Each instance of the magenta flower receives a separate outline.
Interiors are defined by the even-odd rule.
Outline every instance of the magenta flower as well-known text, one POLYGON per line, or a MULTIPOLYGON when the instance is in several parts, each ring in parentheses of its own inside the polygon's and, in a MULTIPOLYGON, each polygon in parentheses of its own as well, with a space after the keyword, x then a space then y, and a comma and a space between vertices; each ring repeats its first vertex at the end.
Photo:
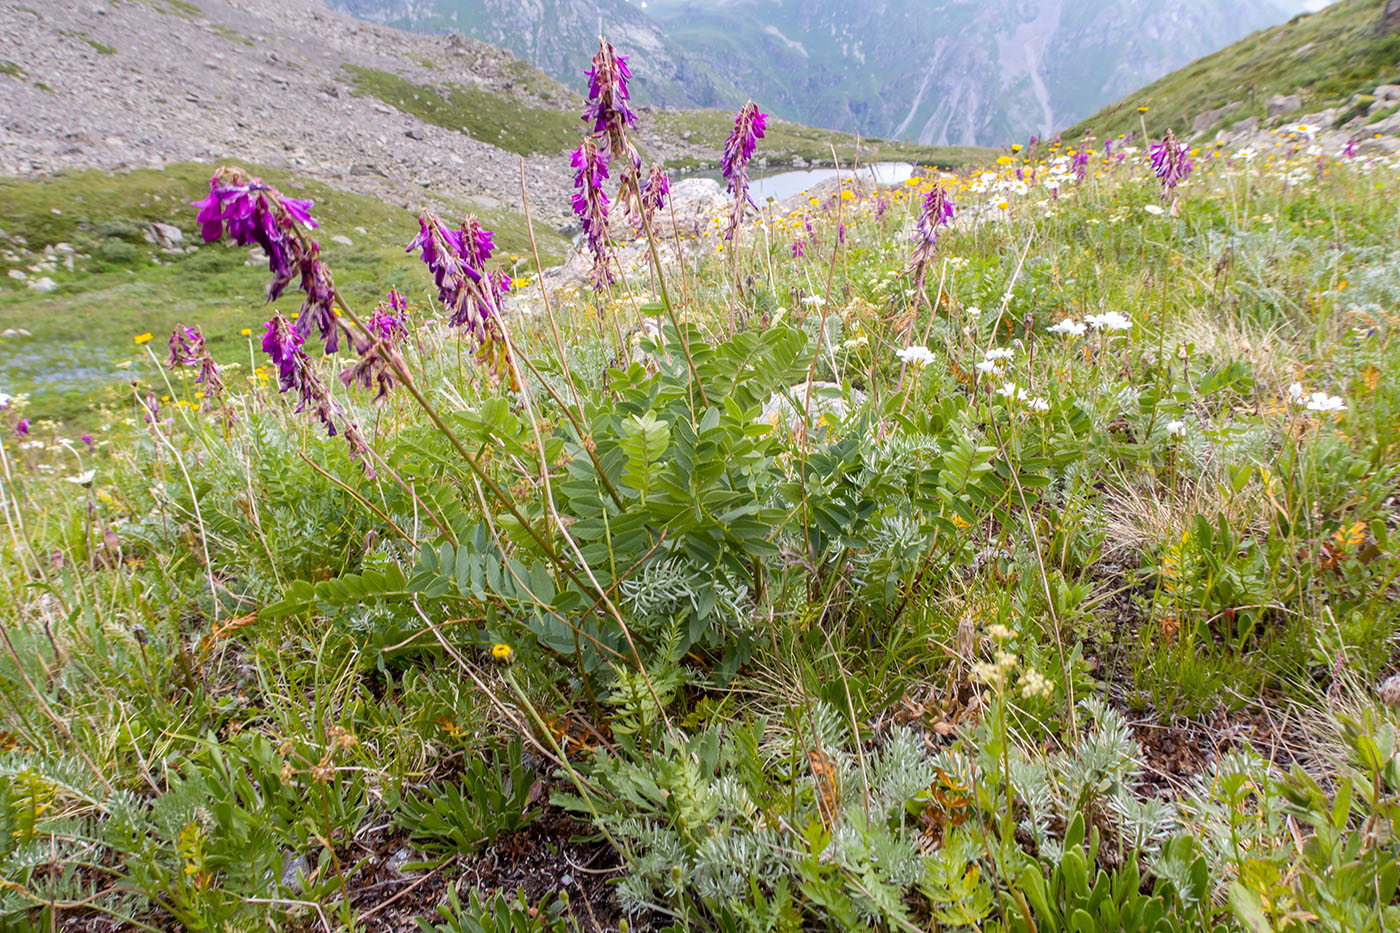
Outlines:
POLYGON ((575 190, 572 199, 573 208, 580 220, 583 232, 594 257, 591 279, 596 290, 601 291, 614 281, 609 268, 610 250, 608 239, 608 218, 609 200, 604 188, 608 175, 608 156, 592 138, 585 138, 578 149, 572 154, 571 161, 576 170, 574 182, 575 190))
POLYGON ((670 180, 659 166, 653 165, 649 175, 641 190, 641 201, 644 218, 649 220, 664 208, 670 192, 670 180))
POLYGON ((171 368, 197 367, 196 383, 204 385, 207 396, 219 395, 224 387, 221 371, 210 355, 200 328, 177 325, 170 338, 167 366, 171 368))
POLYGON ((721 169, 727 184, 727 190, 733 195, 734 201, 729 224, 725 234, 726 239, 731 239, 742 219, 746 206, 753 203, 749 195, 748 164, 756 148, 758 140, 764 138, 768 114, 760 113, 753 101, 748 101, 736 116, 734 126, 722 152, 721 169))
POLYGON ((1150 145, 1149 154, 1153 171, 1161 185, 1164 198, 1173 192, 1174 188, 1189 176, 1194 167, 1194 163, 1189 156, 1187 144, 1178 142, 1170 128, 1162 141, 1150 145))
POLYGON ((390 289, 385 301, 380 302, 373 311, 366 325, 371 334, 391 345, 395 345, 408 334, 406 315, 406 301, 396 289, 390 289))
POLYGON ((915 293, 922 295, 928 267, 935 255, 940 228, 950 224, 954 216, 954 206, 941 183, 936 182, 925 197, 923 207, 916 227, 913 252, 910 265, 906 271, 913 274, 915 293))
POLYGON ((600 37, 599 49, 592 61, 593 68, 587 72, 589 99, 584 111, 584 120, 592 124, 592 134, 604 140, 613 159, 631 164, 636 171, 640 171, 641 159, 626 136, 626 129, 636 127, 636 118, 630 106, 630 95, 627 82, 632 77, 624 56, 617 55, 613 46, 600 37))
POLYGON ((93 451, 95 448, 95 442, 93 436, 87 433, 85 433, 80 436, 79 440, 86 446, 89 452, 93 451))
POLYGON ((1344 147, 1341 154, 1344 158, 1353 159, 1357 156, 1358 150, 1358 140, 1355 138, 1350 138, 1344 147))
POLYGON ((802 258, 805 254, 806 241, 803 239, 798 239, 791 244, 790 248, 793 258, 802 258))
POLYGON ((1077 180, 1082 181, 1086 178, 1088 169, 1089 156, 1087 150, 1081 149, 1075 152, 1071 160, 1071 167, 1075 174, 1077 180))
POLYGON ((27 417, 21 419, 17 424, 15 429, 17 436, 22 437, 29 436, 31 420, 27 417))
MULTIPOLYGON (((459 230, 450 230, 433 214, 425 212, 420 217, 420 233, 408 246, 406 251, 420 250, 422 259, 433 274, 444 308, 451 312, 448 324, 466 329, 482 360, 492 359, 501 367, 508 367, 509 357, 503 352, 492 352, 491 347, 499 341, 500 301, 514 283, 501 271, 489 272, 485 266, 494 250, 493 233, 483 228, 474 216, 467 216, 459 230)), ((500 368, 496 375, 514 375, 509 368, 500 368)))
POLYGON ((199 210, 196 218, 205 242, 214 242, 226 233, 239 246, 259 246, 266 253, 272 278, 267 287, 267 302, 275 301, 298 274, 305 295, 298 326, 305 336, 313 327, 318 330, 328 353, 336 352, 339 340, 338 329, 332 309, 335 286, 329 272, 319 258, 319 246, 303 230, 319 226, 310 216, 311 201, 284 197, 274 188, 236 168, 220 167, 211 177, 209 194, 201 201, 192 202, 199 210))

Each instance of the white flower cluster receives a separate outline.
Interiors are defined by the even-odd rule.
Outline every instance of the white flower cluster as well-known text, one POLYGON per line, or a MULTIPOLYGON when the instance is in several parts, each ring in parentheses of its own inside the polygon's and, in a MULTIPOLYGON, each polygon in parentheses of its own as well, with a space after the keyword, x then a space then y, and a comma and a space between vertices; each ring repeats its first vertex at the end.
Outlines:
POLYGON ((1059 335, 1078 337, 1083 336, 1087 331, 1087 325, 1070 318, 1066 318, 1053 325, 1048 328, 1048 332, 1059 335))
POLYGON ((1094 330, 1117 331, 1126 331, 1131 329, 1133 323, 1120 312, 1112 311, 1104 313, 1086 316, 1085 320, 1094 330))
POLYGON ((934 354, 924 345, 912 345, 895 352, 897 356, 903 363, 921 368, 934 362, 934 354))

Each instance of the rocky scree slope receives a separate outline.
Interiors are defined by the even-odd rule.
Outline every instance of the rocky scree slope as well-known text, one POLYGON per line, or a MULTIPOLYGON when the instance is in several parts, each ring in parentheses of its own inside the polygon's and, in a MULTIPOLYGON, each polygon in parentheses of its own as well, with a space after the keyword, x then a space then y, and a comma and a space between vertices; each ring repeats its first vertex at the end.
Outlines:
POLYGON ((392 73, 421 84, 467 87, 491 96, 507 114, 525 107, 574 109, 577 100, 565 89, 502 51, 469 39, 414 35, 361 22, 305 0, 112 0, 31 6, 0 0, 0 95, 6 101, 0 121, 0 175, 29 176, 76 168, 132 169, 185 161, 243 161, 285 168, 343 190, 372 195, 402 206, 416 206, 432 196, 520 210, 521 157, 533 215, 553 225, 568 222, 567 157, 565 151, 519 154, 398 110, 373 96, 353 94, 347 66, 392 73))

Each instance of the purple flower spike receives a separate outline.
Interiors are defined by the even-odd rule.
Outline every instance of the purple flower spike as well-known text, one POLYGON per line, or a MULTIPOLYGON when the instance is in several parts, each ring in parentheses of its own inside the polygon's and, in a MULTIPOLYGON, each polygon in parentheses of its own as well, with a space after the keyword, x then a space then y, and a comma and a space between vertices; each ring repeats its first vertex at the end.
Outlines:
POLYGON ((641 199, 644 217, 649 220, 664 208, 670 193, 670 181, 660 167, 653 165, 647 180, 641 189, 641 199))
POLYGON ((1176 186, 1189 176, 1195 165, 1189 156, 1187 145, 1178 141, 1170 129, 1161 141, 1150 146, 1149 154, 1153 172, 1161 184, 1164 199, 1171 194, 1176 186))
POLYGON ((1087 150, 1082 149, 1075 152, 1071 161, 1071 167, 1075 174, 1077 180, 1082 181, 1087 177, 1089 157, 1087 150))
POLYGON ((585 138, 578 149, 572 154, 571 161, 576 170, 574 184, 576 189, 572 199, 573 207, 594 257, 594 264, 591 277, 595 290, 602 291, 614 281, 609 268, 610 250, 608 239, 608 218, 609 200, 605 190, 605 184, 608 177, 608 156, 592 138, 585 138))
POLYGON ((239 246, 259 246, 267 256, 271 279, 267 287, 267 302, 278 299, 291 282, 299 277, 302 289, 306 294, 301 313, 303 334, 316 326, 328 353, 338 350, 338 327, 331 309, 335 287, 329 272, 319 258, 319 246, 306 235, 306 230, 319 227, 310 214, 313 202, 284 196, 274 188, 236 168, 220 167, 211 177, 209 194, 202 201, 192 202, 198 209, 197 219, 204 239, 211 243, 226 234, 239 246))
POLYGON ((950 224, 954 216, 954 206, 941 183, 936 182, 925 197, 923 207, 916 228, 914 240, 915 244, 908 272, 913 273, 915 294, 922 294, 928 267, 935 255, 940 228, 950 224))
POLYGON ((498 367, 494 375, 513 377, 508 353, 493 349, 495 343, 501 343, 499 329, 500 301, 514 283, 504 272, 489 272, 485 265, 494 250, 493 232, 483 229, 475 217, 467 217, 459 230, 450 230, 433 214, 424 212, 420 217, 420 233, 409 243, 406 251, 420 250, 422 259, 433 274, 440 298, 446 310, 450 311, 449 325, 467 328, 481 360, 492 360, 498 367))
POLYGON ((207 396, 218 396, 224 389, 221 371, 210 355, 200 328, 177 325, 172 333, 169 343, 170 353, 166 362, 170 368, 197 367, 199 371, 195 379, 196 383, 204 385, 207 396))
POLYGON ((749 193, 748 164, 756 148, 758 140, 764 138, 768 114, 760 113, 753 101, 748 101, 736 116, 734 127, 726 143, 722 154, 721 169, 727 184, 727 190, 733 195, 734 201, 729 224, 724 235, 730 240, 741 222, 746 206, 752 203, 749 193))
POLYGON ((17 436, 22 437, 29 436, 31 420, 27 417, 21 419, 18 423, 15 429, 17 436))
POLYGON ((625 57, 618 55, 611 44, 600 38, 599 49, 592 61, 593 67, 587 72, 589 100, 585 108, 583 119, 591 124, 593 134, 604 140, 613 159, 629 163, 639 172, 641 161, 635 149, 627 139, 625 129, 636 127, 636 118, 630 106, 630 94, 627 83, 631 76, 625 57))

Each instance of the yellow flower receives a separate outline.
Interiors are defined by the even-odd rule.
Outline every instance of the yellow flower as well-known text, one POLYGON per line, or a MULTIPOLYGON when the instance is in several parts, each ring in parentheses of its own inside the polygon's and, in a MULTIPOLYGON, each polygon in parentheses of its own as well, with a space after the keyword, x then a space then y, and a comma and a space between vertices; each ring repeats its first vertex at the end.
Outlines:
POLYGON ((1020 143, 1016 144, 1012 144, 1011 148, 1013 153, 1019 153, 1023 147, 1020 143))
POLYGON ((148 332, 135 336, 134 341, 135 345, 143 345, 153 339, 153 334, 148 332))
POLYGON ((245 328, 240 331, 241 335, 246 337, 251 335, 251 329, 245 328))
POLYGON ((842 190, 840 196, 842 201, 848 202, 854 200, 854 195, 852 191, 848 190, 842 190))
POLYGON ((494 659, 504 662, 509 662, 513 656, 513 651, 511 647, 503 643, 498 643, 492 646, 491 653, 494 659))
POLYGON ((1002 156, 998 157, 996 161, 998 165, 1003 165, 1001 166, 1009 165, 1014 161, 1010 156, 1002 156))
POLYGON ((1144 113, 1148 112, 1149 108, 1147 105, 1142 105, 1137 108, 1139 113, 1144 113))

